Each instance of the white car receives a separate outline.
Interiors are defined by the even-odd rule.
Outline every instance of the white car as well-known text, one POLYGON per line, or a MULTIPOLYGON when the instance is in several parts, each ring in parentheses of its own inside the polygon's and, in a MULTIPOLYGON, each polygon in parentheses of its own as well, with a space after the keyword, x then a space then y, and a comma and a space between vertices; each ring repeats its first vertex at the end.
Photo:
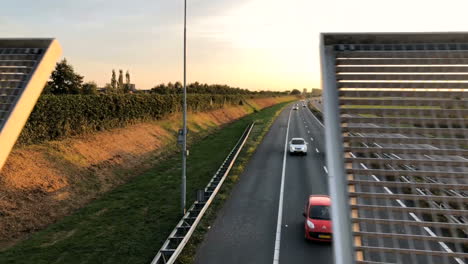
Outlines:
POLYGON ((292 108, 294 110, 298 110, 299 109, 297 105, 296 105, 292 108))
POLYGON ((296 154, 308 155, 307 154, 307 145, 308 143, 302 138, 292 138, 290 142, 289 143, 289 151, 291 155, 296 154))

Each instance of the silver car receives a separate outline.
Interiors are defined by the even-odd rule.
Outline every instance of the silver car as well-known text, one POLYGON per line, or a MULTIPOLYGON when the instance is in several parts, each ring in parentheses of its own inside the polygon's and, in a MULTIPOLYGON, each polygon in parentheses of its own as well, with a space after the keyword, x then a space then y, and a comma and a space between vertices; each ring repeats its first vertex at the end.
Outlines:
POLYGON ((289 143, 289 151, 291 155, 296 154, 307 155, 307 145, 308 143, 302 138, 292 138, 290 142, 289 143))

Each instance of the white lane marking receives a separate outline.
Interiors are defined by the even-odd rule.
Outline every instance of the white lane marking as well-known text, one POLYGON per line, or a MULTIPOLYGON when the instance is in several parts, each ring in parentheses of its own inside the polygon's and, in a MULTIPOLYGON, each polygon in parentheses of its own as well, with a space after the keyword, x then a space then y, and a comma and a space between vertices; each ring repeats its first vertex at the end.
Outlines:
POLYGON ((310 131, 308 131, 306 132, 310 134, 310 131))
POLYGON ((323 166, 324 171, 328 174, 328 170, 326 166, 323 166))
POLYGON ((279 262, 280 247, 281 237, 281 229, 282 221, 283 207, 284 187, 285 177, 286 165, 287 149, 289 133, 289 129, 291 116, 291 111, 290 111, 288 119, 287 129, 286 133, 284 150, 283 163, 281 180, 279 201, 278 214, 276 233, 274 252, 273 264, 278 264, 279 262))
POLYGON ((306 128, 308 128, 307 124, 305 127, 306 128))
POLYGON ((312 140, 310 141, 314 141, 313 137, 309 138, 312 140))
POLYGON ((318 148, 317 147, 316 149, 315 149, 318 154, 319 152, 318 148))

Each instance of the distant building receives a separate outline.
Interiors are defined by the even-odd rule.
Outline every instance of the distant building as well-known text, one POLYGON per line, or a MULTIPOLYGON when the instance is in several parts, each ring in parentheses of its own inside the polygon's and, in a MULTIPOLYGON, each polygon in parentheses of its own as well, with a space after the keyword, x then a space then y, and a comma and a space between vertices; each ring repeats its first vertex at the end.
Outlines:
POLYGON ((307 94, 307 88, 304 88, 303 91, 303 95, 306 96, 307 94))
POLYGON ((129 87, 130 85, 129 91, 130 89, 130 93, 133 93, 137 91, 136 86, 135 84, 131 84, 130 82, 129 87))
POLYGON ((320 89, 312 89, 312 95, 310 96, 314 97, 318 97, 321 96, 322 92, 322 90, 320 89))

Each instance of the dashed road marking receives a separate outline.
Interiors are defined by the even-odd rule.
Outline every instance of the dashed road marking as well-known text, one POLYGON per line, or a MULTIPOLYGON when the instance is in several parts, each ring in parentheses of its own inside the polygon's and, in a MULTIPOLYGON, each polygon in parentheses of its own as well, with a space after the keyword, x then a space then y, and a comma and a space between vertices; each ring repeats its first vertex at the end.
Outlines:
POLYGON ((323 166, 324 171, 328 174, 328 170, 326 166, 323 166))
POLYGON ((319 152, 318 148, 317 147, 316 149, 315 149, 318 154, 319 152))

